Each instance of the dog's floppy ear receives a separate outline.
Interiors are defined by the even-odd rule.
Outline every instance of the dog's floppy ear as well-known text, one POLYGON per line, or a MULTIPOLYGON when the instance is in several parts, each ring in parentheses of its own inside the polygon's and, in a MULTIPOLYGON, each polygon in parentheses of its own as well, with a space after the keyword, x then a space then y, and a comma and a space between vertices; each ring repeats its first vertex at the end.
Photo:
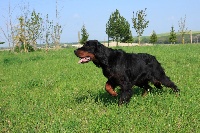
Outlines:
POLYGON ((95 54, 94 52, 96 58, 97 58, 98 61, 99 59, 98 65, 100 63, 106 65, 108 64, 108 62, 107 58, 108 60, 107 56, 109 56, 109 51, 108 50, 103 44, 99 43, 98 44, 95 50, 95 54))

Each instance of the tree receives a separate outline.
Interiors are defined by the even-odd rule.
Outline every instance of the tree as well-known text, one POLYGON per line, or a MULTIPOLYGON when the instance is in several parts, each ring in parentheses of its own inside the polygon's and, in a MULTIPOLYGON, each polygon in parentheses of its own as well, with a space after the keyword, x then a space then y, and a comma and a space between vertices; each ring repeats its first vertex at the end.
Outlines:
POLYGON ((142 35, 144 31, 144 29, 148 27, 149 21, 148 21, 144 18, 147 16, 146 11, 147 8, 144 9, 146 10, 141 10, 137 11, 135 15, 134 16, 134 12, 133 11, 133 16, 132 20, 133 24, 133 27, 137 33, 137 35, 139 42, 138 42, 140 46, 140 38, 142 35))
POLYGON ((53 28, 53 21, 49 21, 49 18, 47 13, 46 18, 45 25, 43 25, 43 29, 42 29, 44 33, 45 46, 46 48, 45 47, 46 51, 47 52, 48 52, 49 44, 50 41, 52 41, 52 38, 51 37, 53 33, 51 31, 53 28))
POLYGON ((81 31, 81 37, 83 38, 80 39, 80 43, 83 44, 88 40, 89 34, 88 34, 86 29, 85 26, 86 25, 83 25, 81 31))
POLYGON ((29 5, 20 5, 19 7, 21 11, 21 15, 17 18, 18 22, 19 23, 14 25, 11 20, 12 18, 12 13, 9 2, 9 11, 7 15, 9 19, 6 23, 6 32, 4 28, 0 27, 0 29, 5 37, 5 38, 9 45, 13 44, 13 49, 16 45, 18 48, 22 48, 23 45, 23 50, 26 52, 30 52, 29 47, 36 46, 38 39, 42 39, 46 41, 47 46, 49 45, 49 41, 53 41, 57 48, 58 47, 60 42, 60 38, 62 33, 62 28, 60 24, 59 23, 59 14, 57 6, 58 0, 56 0, 56 22, 54 26, 53 21, 49 21, 48 18, 48 14, 46 18, 46 24, 40 16, 42 14, 36 12, 34 9, 32 13, 29 10, 29 5))
POLYGON ((52 36, 54 35, 52 35, 54 31, 53 30, 54 26, 53 25, 53 21, 51 21, 49 20, 49 16, 50 15, 46 14, 46 18, 44 19, 45 21, 44 20, 42 24, 41 22, 41 37, 40 35, 41 38, 39 39, 43 40, 44 45, 45 43, 45 49, 47 53, 49 48, 50 42, 53 42, 52 36))
POLYGON ((153 31, 150 37, 150 43, 155 44, 157 41, 157 36, 155 31, 153 29, 153 31))
POLYGON ((133 43, 134 39, 133 38, 132 33, 130 29, 130 24, 127 22, 129 21, 127 21, 123 18, 122 17, 121 22, 122 26, 123 24, 125 25, 121 27, 120 40, 120 42, 129 43, 133 43))
POLYGON ((31 15, 27 5, 26 7, 24 4, 24 7, 21 7, 22 14, 19 18, 18 16, 19 24, 14 27, 13 28, 13 38, 15 45, 15 49, 18 49, 19 51, 24 50, 25 52, 29 52, 34 51, 33 47, 34 45, 36 50, 37 39, 39 39, 41 35, 41 31, 42 17, 41 19, 40 14, 35 12, 35 10, 33 10, 31 15))
POLYGON ((41 19, 40 14, 35 12, 35 10, 34 9, 30 15, 28 8, 27 10, 23 12, 25 13, 18 18, 19 22, 19 25, 15 27, 14 38, 16 44, 15 44, 19 49, 20 51, 20 48, 24 50, 25 52, 29 52, 36 50, 36 48, 37 40, 41 37, 42 33, 42 17, 41 19), (33 49, 34 46, 34 50, 33 49))
POLYGON ((130 25, 123 16, 122 17, 117 9, 116 10, 116 11, 111 14, 109 19, 106 25, 106 33, 108 36, 108 38, 112 38, 113 40, 117 42, 117 46, 119 41, 122 42, 132 42, 133 40, 132 34, 130 30, 130 25))
POLYGON ((60 40, 62 32, 62 27, 59 22, 59 18, 58 5, 58 0, 56 0, 56 25, 53 26, 53 33, 51 34, 52 36, 53 43, 55 44, 56 48, 59 48, 60 40))
MULTIPOLYGON (((11 12, 10 0, 9 2, 8 13, 4 14, 7 16, 8 16, 8 20, 6 20, 6 32, 1 26, 0 29, 2 32, 7 42, 8 42, 9 48, 11 51, 11 43, 14 50, 14 27, 12 21, 12 14, 14 11, 13 9, 11 12)), ((3 16, 4 18, 6 17, 4 16, 3 16)))
POLYGON ((53 33, 51 34, 52 36, 53 43, 55 44, 56 48, 59 48, 60 40, 62 32, 62 28, 60 24, 59 26, 59 22, 58 24, 57 22, 55 26, 53 26, 53 33))
POLYGON ((24 46, 22 47, 26 53, 27 51, 28 53, 27 42, 28 44, 26 36, 27 35, 26 30, 24 17, 22 16, 18 18, 18 19, 20 23, 19 28, 17 32, 16 39, 18 39, 19 42, 21 46, 24 46))
POLYGON ((40 16, 40 14, 35 12, 35 10, 33 10, 31 14, 31 18, 27 20, 26 24, 28 35, 28 39, 30 43, 30 44, 34 46, 34 49, 36 49, 37 39, 39 39, 40 35, 41 37, 42 31, 39 29, 43 28, 41 27, 42 19, 40 16))
POLYGON ((143 43, 149 43, 149 37, 143 37, 141 41, 143 43))
POLYGON ((179 28, 179 32, 181 36, 182 43, 183 45, 185 41, 184 38, 185 34, 187 33, 186 22, 186 16, 185 14, 185 18, 181 18, 179 22, 178 20, 179 28))
POLYGON ((0 44, 4 44, 6 42, 0 42, 0 44))
POLYGON ((31 46, 35 44, 36 46, 36 41, 38 38, 39 31, 40 25, 39 19, 40 19, 39 15, 34 11, 32 12, 31 17, 29 17, 30 13, 28 7, 29 6, 23 6, 25 7, 21 7, 22 15, 20 15, 20 17, 16 18, 19 20, 19 24, 13 27, 12 33, 13 35, 13 41, 15 45, 14 51, 18 52, 22 50, 25 52, 29 52, 34 51, 33 47, 31 46))
POLYGON ((176 39, 176 34, 173 26, 172 25, 169 38, 169 43, 170 41, 172 45, 173 42, 175 45, 176 39))

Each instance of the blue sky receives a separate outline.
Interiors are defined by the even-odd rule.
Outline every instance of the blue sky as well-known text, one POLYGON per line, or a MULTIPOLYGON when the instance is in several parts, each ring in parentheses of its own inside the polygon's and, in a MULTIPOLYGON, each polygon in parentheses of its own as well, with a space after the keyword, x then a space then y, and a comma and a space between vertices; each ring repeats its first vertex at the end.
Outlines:
MULTIPOLYGON (((133 12, 147 8, 147 20, 149 20, 149 27, 145 29, 143 36, 144 35, 150 35, 154 29, 157 34, 161 33, 165 33, 170 31, 172 24, 177 32, 179 30, 178 21, 186 15, 186 27, 190 30, 196 31, 200 31, 200 20, 199 11, 200 0, 58 0, 58 8, 60 13, 59 16, 60 16, 59 21, 63 28, 63 32, 61 38, 61 42, 76 42, 78 39, 78 31, 80 31, 84 23, 89 34, 89 39, 106 40, 107 36, 105 32, 105 26, 108 20, 111 13, 118 9, 121 15, 128 20, 132 28, 132 23, 131 19, 133 15, 133 12)), ((5 31, 6 23, 8 19, 8 5, 10 1, 12 12, 13 10, 12 19, 13 23, 17 24, 17 18, 21 13, 20 6, 29 4, 29 11, 34 9, 38 12, 42 14, 42 17, 49 13, 49 18, 55 22, 55 18, 56 0, 25 0, 23 1, 19 0, 0 0, 0 10, 1 8, 0 17, 0 25, 5 31)), ((4 35, 0 31, 0 41, 5 41, 4 35)), ((131 28, 133 36, 137 36, 135 30, 131 28)))

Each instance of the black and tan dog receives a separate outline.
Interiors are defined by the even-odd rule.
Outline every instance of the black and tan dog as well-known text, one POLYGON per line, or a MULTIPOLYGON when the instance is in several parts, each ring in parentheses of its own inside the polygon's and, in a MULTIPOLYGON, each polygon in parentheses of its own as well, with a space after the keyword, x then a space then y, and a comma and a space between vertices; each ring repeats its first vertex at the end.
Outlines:
POLYGON ((163 85, 172 88, 174 92, 179 92, 179 90, 175 84, 171 81, 169 77, 167 77, 161 65, 156 59, 154 56, 144 53, 137 53, 139 54, 131 53, 127 53, 122 50, 116 50, 109 48, 106 47, 100 43, 96 40, 90 40, 85 43, 82 47, 74 51, 75 55, 80 58, 79 63, 86 63, 90 61, 91 61, 98 67, 102 68, 103 73, 104 75, 108 80, 106 83, 105 88, 108 93, 113 96, 117 96, 118 95, 114 90, 116 86, 120 86, 120 97, 118 105, 119 104, 120 105, 124 103, 128 103, 133 94, 132 87, 136 86, 140 87, 144 89, 143 95, 147 95, 146 94, 150 89, 151 91, 151 86, 148 84, 151 83, 157 88, 161 89, 163 85))

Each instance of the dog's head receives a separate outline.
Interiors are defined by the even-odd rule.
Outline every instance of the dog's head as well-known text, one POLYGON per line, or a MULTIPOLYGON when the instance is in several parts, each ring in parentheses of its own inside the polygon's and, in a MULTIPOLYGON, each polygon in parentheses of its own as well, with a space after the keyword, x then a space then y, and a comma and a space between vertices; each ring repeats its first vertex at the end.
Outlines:
POLYGON ((98 53, 99 46, 100 47, 103 45, 96 40, 90 40, 86 42, 82 47, 75 50, 74 52, 76 56, 80 58, 79 62, 77 63, 88 63, 89 61, 93 61, 93 62, 97 60, 96 57, 96 53, 98 53))

